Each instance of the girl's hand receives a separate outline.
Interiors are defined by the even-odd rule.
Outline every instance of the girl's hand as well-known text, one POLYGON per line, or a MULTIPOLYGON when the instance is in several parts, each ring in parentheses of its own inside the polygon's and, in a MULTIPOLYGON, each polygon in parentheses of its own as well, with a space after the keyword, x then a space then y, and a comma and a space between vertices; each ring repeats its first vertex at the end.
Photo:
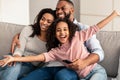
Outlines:
MULTIPOLYGON (((15 66, 16 64, 16 62, 12 62, 8 63, 8 66, 15 66)), ((22 57, 19 55, 13 55, 13 57, 22 57)))
POLYGON ((13 57, 9 55, 6 55, 5 54, 4 59, 0 60, 0 66, 4 67, 5 66, 10 63, 14 61, 14 58, 13 57))
POLYGON ((10 66, 15 66, 16 64, 16 62, 11 62, 6 65, 10 66))
POLYGON ((120 11, 116 10, 115 10, 112 12, 118 16, 120 16, 120 11))
POLYGON ((120 16, 120 11, 117 11, 118 16, 120 16))

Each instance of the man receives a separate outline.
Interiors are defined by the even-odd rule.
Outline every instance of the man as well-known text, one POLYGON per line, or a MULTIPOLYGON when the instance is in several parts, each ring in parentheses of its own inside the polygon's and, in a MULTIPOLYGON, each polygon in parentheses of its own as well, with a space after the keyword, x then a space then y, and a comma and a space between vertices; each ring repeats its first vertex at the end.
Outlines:
MULTIPOLYGON (((90 52, 91 53, 86 59, 82 60, 81 59, 73 60, 73 61, 72 65, 71 65, 68 67, 76 70, 77 69, 79 69, 79 70, 84 68, 89 65, 95 63, 102 61, 104 58, 104 54, 99 42, 96 38, 95 34, 92 38, 85 42, 85 44, 87 48, 90 52)), ((59 0, 56 7, 56 14, 57 18, 65 18, 65 17, 70 19, 73 23, 77 24, 80 28, 80 30, 83 29, 85 29, 89 27, 78 22, 77 21, 74 17, 74 3, 73 5, 72 1, 68 0, 59 0)), ((97 65, 94 70, 89 74, 91 75, 89 75, 82 80, 107 80, 106 79, 106 73, 104 69, 105 68, 103 68, 99 65, 97 65)), ((55 78, 55 80, 73 80, 75 79, 71 79, 74 78, 74 75, 76 75, 76 73, 72 73, 69 69, 64 69, 56 73, 55 78)), ((50 62, 50 63, 45 66, 48 67, 53 67, 58 66, 56 67, 60 66, 64 66, 57 62, 50 62)), ((14 48, 14 44, 15 44, 17 43, 13 43, 12 48, 12 52, 14 48)), ((12 41, 15 42, 17 41, 12 41)), ((81 80, 83 79, 79 79, 81 80)), ((28 76, 29 78, 29 75, 28 76)))

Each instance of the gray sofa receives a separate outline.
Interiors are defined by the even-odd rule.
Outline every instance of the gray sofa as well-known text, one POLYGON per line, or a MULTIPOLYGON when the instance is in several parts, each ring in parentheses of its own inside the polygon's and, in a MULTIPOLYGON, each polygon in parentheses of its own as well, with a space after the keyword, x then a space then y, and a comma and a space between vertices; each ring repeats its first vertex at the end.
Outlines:
MULTIPOLYGON (((120 31, 111 32, 109 31, 100 31, 97 35, 97 37, 100 41, 105 53, 105 57, 104 61, 100 63, 100 64, 104 66, 107 72, 108 78, 108 80, 120 80, 119 77, 120 79, 119 75, 120 75, 119 71, 120 73, 119 67, 119 63, 120 47, 120 31)), ((8 53, 10 50, 11 42, 13 38, 14 35, 20 32, 23 27, 25 27, 25 25, 12 24, 10 23, 0 22, 0 56, 1 56, 8 53)))

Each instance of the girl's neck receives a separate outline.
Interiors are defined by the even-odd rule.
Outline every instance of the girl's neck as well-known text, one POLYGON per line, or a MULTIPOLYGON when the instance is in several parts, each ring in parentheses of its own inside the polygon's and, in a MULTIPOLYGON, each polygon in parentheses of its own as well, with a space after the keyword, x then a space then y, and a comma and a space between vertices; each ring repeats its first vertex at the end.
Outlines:
POLYGON ((46 32, 42 32, 41 30, 41 35, 38 35, 38 38, 43 41, 46 42, 46 32))
POLYGON ((70 44, 70 42, 68 41, 64 43, 60 43, 60 46, 64 46, 70 44))

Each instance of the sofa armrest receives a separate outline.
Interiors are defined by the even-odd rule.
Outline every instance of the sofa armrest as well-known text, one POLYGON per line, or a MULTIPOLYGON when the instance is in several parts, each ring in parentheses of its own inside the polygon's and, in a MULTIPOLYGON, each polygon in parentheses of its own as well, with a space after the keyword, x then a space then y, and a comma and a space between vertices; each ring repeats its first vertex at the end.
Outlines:
POLYGON ((117 80, 119 80, 120 78, 120 56, 119 59, 119 66, 118 71, 117 80))
POLYGON ((24 26, 25 28, 25 25, 21 25, 15 24, 4 22, 0 22, 0 56, 7 54, 10 52, 11 43, 14 36, 15 35, 21 31, 24 26))
POLYGON ((120 41, 120 31, 100 31, 97 35, 97 37, 100 42, 105 54, 104 60, 100 63, 106 70, 107 71, 107 75, 110 77, 115 78, 118 76, 118 69, 119 63, 120 49, 120 43, 119 45, 120 41))

